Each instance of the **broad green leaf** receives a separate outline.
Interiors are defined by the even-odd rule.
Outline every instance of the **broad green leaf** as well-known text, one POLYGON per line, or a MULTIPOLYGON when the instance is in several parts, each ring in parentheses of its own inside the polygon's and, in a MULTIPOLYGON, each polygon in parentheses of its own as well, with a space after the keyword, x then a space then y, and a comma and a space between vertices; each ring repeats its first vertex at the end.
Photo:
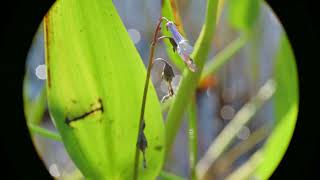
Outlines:
MULTIPOLYGON (((131 179, 134 168, 134 158, 138 133, 138 127, 143 90, 146 73, 144 65, 127 32, 111 0, 58 0, 45 18, 47 81, 47 90, 49 110, 70 156, 77 166, 87 179, 131 179), (72 120, 70 124, 66 123, 67 119, 72 120)), ((164 151, 164 128, 159 101, 151 83, 146 105, 145 118, 146 125, 145 132, 148 142, 148 147, 146 151, 147 168, 142 168, 142 155, 139 162, 139 179, 154 179, 159 173, 163 163, 164 151)))
POLYGON ((275 110, 276 123, 273 131, 264 147, 264 160, 257 170, 255 175, 261 178, 258 179, 268 179, 279 163, 286 150, 288 146, 293 133, 296 121, 298 109, 298 80, 294 56, 291 49, 289 42, 283 33, 280 42, 280 46, 277 54, 275 66, 275 78, 277 82, 277 88, 276 92, 274 96, 275 100, 274 106, 275 110))
POLYGON ((260 11, 260 7, 261 1, 259 0, 228 0, 228 17, 229 23, 235 27, 236 28, 242 30, 249 30, 253 26, 257 19, 260 11))

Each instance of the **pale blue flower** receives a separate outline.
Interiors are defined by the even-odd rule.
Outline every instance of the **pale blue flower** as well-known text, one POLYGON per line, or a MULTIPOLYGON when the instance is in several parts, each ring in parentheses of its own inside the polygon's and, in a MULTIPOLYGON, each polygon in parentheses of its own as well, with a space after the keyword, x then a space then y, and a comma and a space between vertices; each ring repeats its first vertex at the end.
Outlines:
POLYGON ((172 37, 177 45, 177 51, 180 56, 187 65, 191 71, 195 72, 197 69, 196 65, 192 59, 191 60, 190 56, 193 50, 193 48, 188 42, 179 32, 176 26, 172 21, 168 21, 166 25, 167 28, 171 33, 173 37, 172 37))

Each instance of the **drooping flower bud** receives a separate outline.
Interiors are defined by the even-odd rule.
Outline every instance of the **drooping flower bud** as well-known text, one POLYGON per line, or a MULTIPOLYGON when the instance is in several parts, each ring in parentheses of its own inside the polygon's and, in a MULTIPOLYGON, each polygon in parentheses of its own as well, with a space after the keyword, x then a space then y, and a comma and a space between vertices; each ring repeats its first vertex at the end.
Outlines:
POLYGON ((177 51, 178 53, 190 70, 194 72, 198 70, 197 69, 196 65, 192 59, 191 60, 190 56, 193 50, 193 48, 185 38, 181 35, 176 26, 172 21, 168 21, 166 24, 167 29, 170 31, 174 40, 177 45, 177 51))

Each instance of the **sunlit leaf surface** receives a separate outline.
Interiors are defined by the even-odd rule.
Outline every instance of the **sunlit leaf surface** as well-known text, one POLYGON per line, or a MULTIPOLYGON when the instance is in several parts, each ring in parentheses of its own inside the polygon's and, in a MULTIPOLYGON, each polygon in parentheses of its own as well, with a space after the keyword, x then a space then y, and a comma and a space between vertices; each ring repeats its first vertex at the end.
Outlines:
MULTIPOLYGON (((137 140, 140 109, 146 72, 142 61, 116 11, 111 0, 59 0, 51 9, 45 19, 47 77, 47 90, 49 109, 67 150, 72 159, 87 179, 128 179, 132 177, 134 162, 134 156, 137 140)), ((142 168, 142 156, 140 156, 139 179, 154 179, 162 167, 164 152, 164 129, 159 102, 152 84, 150 84, 145 115, 146 126, 145 131, 148 142, 148 147, 146 151, 147 169, 142 168)))

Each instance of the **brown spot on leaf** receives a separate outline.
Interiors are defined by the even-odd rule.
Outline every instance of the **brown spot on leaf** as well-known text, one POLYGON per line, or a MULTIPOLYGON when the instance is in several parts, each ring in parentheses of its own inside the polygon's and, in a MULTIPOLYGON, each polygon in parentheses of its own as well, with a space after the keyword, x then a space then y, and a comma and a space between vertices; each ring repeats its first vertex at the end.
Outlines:
MULTIPOLYGON (((94 108, 88 111, 81 114, 81 115, 70 118, 71 117, 66 117, 65 121, 68 125, 72 122, 74 121, 78 121, 83 119, 92 114, 96 112, 99 112, 99 110, 102 114, 104 111, 103 104, 101 98, 99 98, 98 101, 97 107, 94 108)), ((90 108, 92 108, 91 106, 90 108)))

